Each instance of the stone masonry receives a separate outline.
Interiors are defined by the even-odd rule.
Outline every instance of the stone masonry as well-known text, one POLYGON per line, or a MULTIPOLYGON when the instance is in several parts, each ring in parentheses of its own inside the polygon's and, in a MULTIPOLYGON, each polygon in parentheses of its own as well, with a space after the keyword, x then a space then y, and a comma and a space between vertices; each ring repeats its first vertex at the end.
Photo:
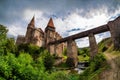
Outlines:
POLYGON ((93 59, 98 52, 98 48, 97 43, 95 37, 93 33, 91 33, 89 34, 89 38, 90 50, 90 58, 93 59))
POLYGON ((47 48, 50 53, 53 54, 57 55, 58 57, 62 57, 62 53, 65 47, 65 44, 63 43, 56 45, 51 45, 49 48, 47 44, 52 41, 58 40, 63 38, 57 33, 59 32, 56 32, 54 24, 52 19, 51 17, 46 28, 45 27, 45 31, 44 32, 41 28, 37 28, 35 27, 35 23, 34 16, 28 25, 27 29, 26 34, 25 36, 18 35, 16 42, 17 46, 18 45, 27 43, 30 44, 28 43, 36 45, 40 47, 44 47, 47 48))
POLYGON ((111 36, 114 46, 114 50, 120 50, 120 16, 113 21, 108 22, 108 25, 110 30, 111 36))
POLYGON ((72 67, 76 67, 78 62, 78 57, 76 56, 78 56, 76 43, 75 42, 74 40, 70 39, 71 40, 67 41, 67 59, 66 64, 67 62, 68 66, 72 67))

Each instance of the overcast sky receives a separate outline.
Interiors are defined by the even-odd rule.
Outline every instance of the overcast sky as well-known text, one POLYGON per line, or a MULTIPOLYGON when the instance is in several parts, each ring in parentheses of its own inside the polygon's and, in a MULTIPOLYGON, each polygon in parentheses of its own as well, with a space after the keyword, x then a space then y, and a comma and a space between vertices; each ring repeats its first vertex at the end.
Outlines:
MULTIPOLYGON (((118 16, 120 15, 120 0, 0 0, 0 24, 2 24, 8 27, 9 30, 8 35, 16 38, 19 35, 25 35, 25 34, 27 27, 28 24, 34 15, 35 15, 35 23, 36 27, 42 28, 43 32, 48 22, 50 17, 52 17, 57 31, 64 37, 78 33, 86 30, 94 28, 107 23, 108 21, 113 20, 118 16)), ((87 46, 89 45, 89 41, 87 36, 86 38, 84 38, 76 40, 78 46, 81 47, 87 46)), ((110 37, 110 33, 108 31, 107 33, 103 33, 98 35, 95 35, 96 37, 97 42, 101 41, 103 38, 110 37)))

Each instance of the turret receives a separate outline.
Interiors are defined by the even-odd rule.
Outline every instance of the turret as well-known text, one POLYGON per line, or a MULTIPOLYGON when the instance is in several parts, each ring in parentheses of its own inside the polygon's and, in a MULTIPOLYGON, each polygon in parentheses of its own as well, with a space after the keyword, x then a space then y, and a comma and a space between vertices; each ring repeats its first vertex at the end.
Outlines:
POLYGON ((28 25, 28 29, 30 26, 31 28, 35 28, 35 24, 34 15, 33 17, 28 25))
POLYGON ((47 32, 47 30, 54 31, 55 33, 55 29, 54 24, 52 19, 51 17, 48 23, 46 29, 45 27, 45 32, 47 32))
POLYGON ((25 38, 26 36, 25 43, 30 43, 33 36, 34 35, 32 35, 35 28, 35 24, 34 15, 33 17, 28 25, 26 34, 25 38))
MULTIPOLYGON (((48 45, 47 45, 50 41, 54 41, 55 39, 55 29, 54 24, 52 19, 51 17, 48 23, 46 28, 45 29, 45 45, 49 52, 48 45)), ((49 51, 52 53, 54 53, 54 51, 49 51)))

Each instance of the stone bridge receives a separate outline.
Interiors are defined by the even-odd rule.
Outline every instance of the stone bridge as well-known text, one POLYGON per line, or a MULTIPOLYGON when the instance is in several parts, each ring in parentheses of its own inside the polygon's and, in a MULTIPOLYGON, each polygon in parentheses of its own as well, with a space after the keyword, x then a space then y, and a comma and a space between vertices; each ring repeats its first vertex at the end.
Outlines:
POLYGON ((77 46, 76 48, 74 47, 73 46, 74 40, 85 37, 89 37, 90 51, 90 58, 93 59, 94 57, 98 52, 98 48, 95 38, 95 34, 104 33, 102 32, 110 31, 111 35, 111 38, 114 46, 114 50, 120 50, 120 16, 115 19, 116 20, 110 21, 106 24, 93 29, 89 30, 73 35, 69 36, 65 38, 62 38, 62 39, 50 42, 48 44, 49 48, 51 45, 55 45, 65 42, 67 42, 67 55, 68 53, 67 57, 68 55, 67 61, 69 62, 73 62, 73 65, 76 66, 78 61, 77 58, 77 46))

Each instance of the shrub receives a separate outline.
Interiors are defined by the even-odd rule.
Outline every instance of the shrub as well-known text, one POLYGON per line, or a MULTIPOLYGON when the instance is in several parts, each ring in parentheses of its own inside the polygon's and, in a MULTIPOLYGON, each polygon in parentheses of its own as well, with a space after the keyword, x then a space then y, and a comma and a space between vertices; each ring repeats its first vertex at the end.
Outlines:
POLYGON ((96 55, 93 60, 90 61, 90 65, 81 75, 80 73, 80 78, 78 79, 85 80, 95 80, 96 79, 98 74, 101 72, 102 72, 102 70, 106 68, 107 64, 106 66, 107 63, 106 62, 105 56, 104 58, 103 54, 100 54, 100 53, 96 55))
POLYGON ((56 71, 58 72, 53 72, 49 77, 49 79, 54 80, 70 80, 68 74, 64 73, 66 72, 60 71, 56 71))
POLYGON ((54 63, 54 59, 52 55, 49 55, 51 54, 47 51, 43 51, 45 52, 41 54, 43 54, 43 59, 44 65, 46 69, 47 70, 51 71, 54 63))
POLYGON ((67 58, 66 63, 68 67, 74 67, 75 66, 74 61, 74 59, 72 58, 67 58))
POLYGON ((17 57, 14 56, 16 55, 9 53, 6 55, 0 56, 0 78, 4 80, 4 79, 7 80, 11 80, 9 79, 16 80, 47 80, 45 79, 47 75, 47 74, 44 69, 43 62, 43 60, 39 61, 41 60, 38 60, 38 63, 35 63, 30 55, 26 53, 22 53, 17 57), (39 64, 40 63, 42 64, 39 64))

